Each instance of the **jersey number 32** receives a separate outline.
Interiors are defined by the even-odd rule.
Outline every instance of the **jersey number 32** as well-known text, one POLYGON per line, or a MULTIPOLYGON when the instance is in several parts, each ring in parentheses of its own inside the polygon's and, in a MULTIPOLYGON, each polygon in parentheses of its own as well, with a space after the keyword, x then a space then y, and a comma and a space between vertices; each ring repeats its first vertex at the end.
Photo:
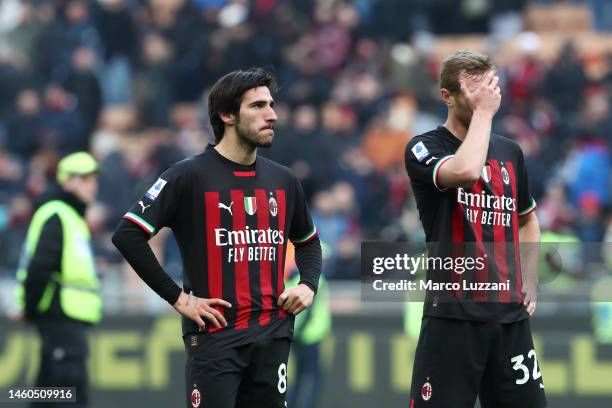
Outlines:
MULTIPOLYGON (((524 355, 520 354, 510 359, 510 361, 514 364, 512 368, 516 371, 522 371, 523 376, 514 382, 518 385, 523 385, 528 381, 530 377, 530 373, 528 367, 523 363, 525 360, 524 355)), ((528 358, 533 359, 533 363, 532 376, 533 380, 539 379, 542 375, 538 367, 537 359, 536 354, 534 349, 531 349, 527 354, 528 358)))

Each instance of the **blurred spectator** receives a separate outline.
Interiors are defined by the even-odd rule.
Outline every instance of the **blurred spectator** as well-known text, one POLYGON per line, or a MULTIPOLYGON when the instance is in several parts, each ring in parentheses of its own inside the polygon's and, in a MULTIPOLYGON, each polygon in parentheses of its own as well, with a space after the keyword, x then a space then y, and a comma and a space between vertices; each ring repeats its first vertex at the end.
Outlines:
POLYGON ((542 230, 547 230, 555 232, 559 232, 570 227, 574 221, 574 211, 568 202, 567 195, 562 185, 552 185, 547 191, 545 196, 539 204, 538 220, 542 230))
POLYGON ((351 41, 349 30, 355 26, 357 22, 358 16, 354 9, 350 5, 339 2, 318 2, 317 6, 314 13, 314 30, 311 34, 310 43, 312 47, 313 56, 320 70, 332 72, 339 68, 346 60, 350 49, 351 41))
POLYGON ((169 123, 169 115, 173 100, 173 89, 172 50, 170 45, 161 35, 154 33, 150 33, 145 36, 143 46, 143 68, 140 72, 138 80, 137 91, 138 99, 141 105, 140 109, 143 122, 155 127, 155 126, 166 127, 169 123))
POLYGON ((36 200, 38 195, 42 194, 47 189, 50 180, 53 180, 53 178, 59 158, 59 154, 55 151, 50 149, 42 149, 33 156, 28 163, 25 190, 28 196, 36 200))
POLYGON ((334 179, 336 174, 335 165, 335 159, 338 152, 335 148, 333 138, 327 131, 332 131, 336 124, 331 124, 329 120, 325 122, 322 129, 320 125, 320 116, 314 105, 301 105, 294 110, 293 117, 294 126, 287 136, 280 135, 278 139, 286 138, 277 149, 274 145, 273 149, 285 157, 279 162, 292 166, 301 180, 307 197, 311 198, 315 191, 329 185, 334 179), (285 147, 289 150, 279 150, 285 147))
POLYGON ((132 101, 132 68, 137 59, 138 41, 136 26, 124 0, 105 0, 98 2, 100 6, 96 11, 95 18, 96 26, 103 42, 104 56, 102 60, 101 79, 105 105, 124 104, 132 101))
POLYGON ((99 180, 99 193, 98 198, 101 203, 105 204, 108 210, 107 214, 106 227, 112 229, 131 204, 138 197, 155 181, 159 174, 182 157, 174 147, 167 145, 165 133, 158 131, 152 130, 146 133, 131 135, 123 138, 119 151, 112 153, 102 162, 99 180))
MULTIPOLYGON (((437 78, 437 63, 429 53, 434 41, 431 35, 420 33, 415 36, 414 46, 403 43, 397 43, 390 50, 390 79, 392 88, 399 92, 409 92, 413 94, 417 101, 419 108, 424 111, 435 112, 439 106, 439 90, 437 78)), ((432 127, 428 126, 423 129, 428 129, 432 127)))
POLYGON ((610 194, 610 153, 606 144, 599 140, 588 140, 578 149, 572 159, 574 167, 573 177, 569 180, 570 194, 570 200, 575 206, 579 206, 586 193, 597 199, 598 203, 605 205, 609 204, 610 194))
POLYGON ((39 36, 44 27, 40 12, 33 5, 28 2, 20 2, 19 19, 18 24, 7 33, 6 40, 11 50, 18 53, 32 62, 36 61, 36 45, 39 36))
POLYGON ((559 56, 546 75, 544 85, 546 95, 563 114, 570 114, 578 109, 585 89, 587 78, 574 46, 570 41, 563 48, 559 56))
MULTIPOLYGON (((522 54, 516 59, 512 61, 505 71, 507 84, 507 94, 503 96, 511 101, 513 110, 525 114, 540 92, 540 87, 544 78, 544 68, 543 64, 537 57, 537 52, 540 47, 540 38, 533 33, 525 33, 519 38, 519 42, 522 49, 522 54)), ((558 78, 550 78, 552 82, 558 78)))
POLYGON ((372 123, 370 130, 363 137, 362 148, 364 152, 374 165, 379 172, 385 172, 393 166, 398 166, 403 167, 404 159, 404 150, 411 136, 409 132, 410 126, 410 120, 414 113, 414 100, 408 96, 402 96, 395 99, 390 106, 388 116, 372 123))
POLYGON ((602 242, 605 232, 605 225, 601 224, 602 214, 602 210, 601 201, 595 192, 586 192, 580 197, 579 204, 580 216, 577 222, 578 237, 584 242, 602 242))
POLYGON ((72 64, 72 57, 76 49, 81 46, 86 46, 93 50, 99 55, 102 47, 98 31, 90 17, 88 3, 84 0, 70 0, 57 7, 58 17, 51 20, 40 35, 37 50, 39 69, 47 78, 53 81, 62 81, 66 79, 72 64))
MULTIPOLYGON (((207 54, 209 45, 208 40, 208 28, 201 19, 202 14, 190 0, 153 0, 150 2, 152 26, 160 31, 170 42, 174 50, 174 77, 173 88, 174 100, 178 102, 192 102, 200 97, 205 85, 209 84, 212 80, 206 67, 207 59, 214 58, 217 64, 224 62, 217 57, 207 54)), ((223 71, 222 67, 219 72, 223 71)))
POLYGON ((577 235, 580 240, 587 243, 583 248, 582 259, 588 272, 590 268, 597 265, 602 262, 602 242, 606 231, 605 226, 602 222, 604 218, 603 210, 600 200, 596 194, 592 192, 586 192, 580 197, 579 206, 579 216, 576 223, 577 229, 577 235))
POLYGON ((41 117, 41 143, 44 147, 52 149, 64 154, 81 150, 87 150, 89 146, 89 137, 84 120, 77 108, 77 99, 58 83, 49 83, 45 89, 44 94, 44 105, 41 117))
POLYGON ((612 32, 612 3, 606 0, 587 0, 587 2, 591 8, 596 30, 601 31, 612 32))
POLYGON ((39 148, 42 126, 41 103, 40 98, 36 90, 32 89, 23 89, 17 96, 15 102, 15 107, 8 112, 6 116, 7 136, 7 146, 8 151, 18 156, 23 160, 29 159, 39 148))
MULTIPOLYGON (((11 198, 19 193, 23 188, 25 177, 23 166, 19 160, 0 148, 0 205, 5 205, 11 198)), ((3 207, 2 214, 0 217, 0 231, 10 214, 7 212, 7 208, 3 207)))
POLYGON ((80 47, 75 50, 72 61, 72 68, 68 75, 64 84, 67 91, 71 92, 76 97, 77 109, 81 114, 85 127, 84 131, 89 136, 90 132, 95 128, 102 103, 102 97, 100 85, 94 72, 95 62, 95 53, 90 49, 86 47, 80 47))
POLYGON ((21 252, 21 248, 27 233, 27 229, 32 211, 32 204, 26 196, 22 195, 15 195, 7 206, 0 204, 0 251, 3 255, 0 259, 0 275, 12 276, 17 269, 21 252))
POLYGON ((346 276, 341 264, 343 256, 350 252, 350 259, 356 254, 348 247, 356 248, 359 244, 360 232, 357 228, 355 193, 352 186, 345 182, 338 182, 329 189, 318 192, 313 199, 312 217, 322 240, 329 243, 329 255, 324 265, 323 274, 331 278, 343 275, 344 278, 358 278, 358 270, 350 270, 346 276))

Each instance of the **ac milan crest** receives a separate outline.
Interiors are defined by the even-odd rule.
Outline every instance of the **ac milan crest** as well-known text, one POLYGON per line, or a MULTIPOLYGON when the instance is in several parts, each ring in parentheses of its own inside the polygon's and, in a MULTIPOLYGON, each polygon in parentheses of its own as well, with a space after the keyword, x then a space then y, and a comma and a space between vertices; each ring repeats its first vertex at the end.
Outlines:
POLYGON ((482 173, 482 178, 485 182, 489 183, 491 179, 491 169, 489 165, 485 165, 483 168, 482 173))
POLYGON ((432 396, 432 387, 430 383, 429 382, 425 382, 421 388, 421 395, 423 400, 426 401, 430 400, 432 396))
POLYGON ((274 217, 277 216, 278 210, 278 205, 276 200, 274 197, 270 197, 268 201, 270 214, 274 217))
POLYGON ((501 169, 502 181, 503 179, 504 184, 508 185, 510 183, 510 179, 509 174, 506 168, 502 166, 501 169))
POLYGON ((191 394, 191 403, 193 408, 198 408, 200 405, 202 400, 201 395, 198 389, 197 389, 194 384, 194 388, 191 394))

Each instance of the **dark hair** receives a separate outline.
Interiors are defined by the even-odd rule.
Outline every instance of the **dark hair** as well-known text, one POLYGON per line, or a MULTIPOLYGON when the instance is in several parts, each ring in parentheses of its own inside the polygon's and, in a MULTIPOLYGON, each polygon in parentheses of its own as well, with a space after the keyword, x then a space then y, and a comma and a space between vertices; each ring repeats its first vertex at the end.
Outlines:
POLYGON ((208 98, 208 110, 210 122, 214 133, 217 144, 223 137, 225 125, 218 113, 229 113, 238 114, 243 96, 248 90, 261 86, 265 86, 269 89, 271 94, 275 94, 277 90, 277 84, 273 74, 261 68, 251 68, 245 71, 240 70, 231 72, 222 77, 215 83, 210 92, 208 98))
POLYGON ((450 93, 457 94, 460 90, 459 76, 463 71, 465 74, 475 76, 483 74, 495 68, 494 64, 488 56, 472 51, 464 50, 460 50, 448 56, 443 62, 440 77, 440 88, 446 88, 450 93))

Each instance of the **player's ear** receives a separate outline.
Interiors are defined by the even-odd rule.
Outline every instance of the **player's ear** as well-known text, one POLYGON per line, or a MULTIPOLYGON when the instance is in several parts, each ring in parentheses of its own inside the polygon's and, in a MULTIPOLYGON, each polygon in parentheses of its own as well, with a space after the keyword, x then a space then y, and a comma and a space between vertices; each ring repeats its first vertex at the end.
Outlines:
POLYGON ((440 94, 443 101, 449 108, 452 107, 453 103, 453 98, 450 92, 445 88, 441 88, 440 90, 440 94))
POLYGON ((235 125, 235 115, 231 113, 221 113, 220 111, 219 116, 224 123, 224 124, 229 125, 235 125))

